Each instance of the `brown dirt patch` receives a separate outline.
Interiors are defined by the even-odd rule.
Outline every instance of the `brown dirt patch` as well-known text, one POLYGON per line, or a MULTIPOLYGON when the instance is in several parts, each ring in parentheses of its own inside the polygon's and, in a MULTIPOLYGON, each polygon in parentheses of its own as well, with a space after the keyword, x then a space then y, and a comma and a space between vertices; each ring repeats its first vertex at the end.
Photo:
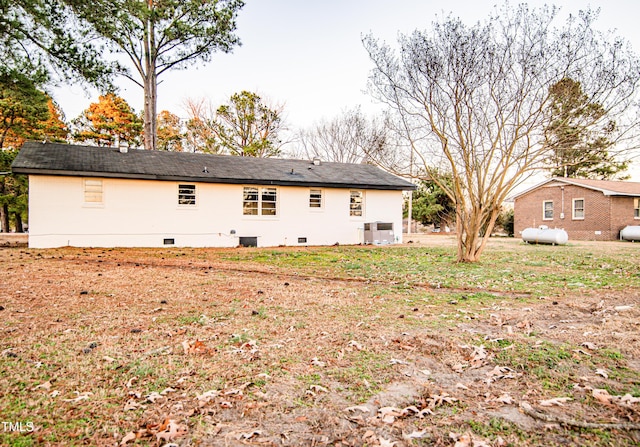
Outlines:
POLYGON ((552 299, 520 300, 507 294, 486 306, 407 304, 412 292, 382 293, 380 284, 299 275, 267 265, 220 260, 221 250, 110 250, 88 249, 33 250, 16 248, 0 250, 0 367, 0 414, 10 415, 12 422, 33 422, 35 432, 4 434, 6 442, 51 445, 118 445, 129 432, 138 437, 135 445, 156 445, 171 441, 179 445, 398 445, 467 445, 463 434, 488 445, 638 445, 638 431, 626 428, 582 430, 559 420, 550 422, 527 416, 519 407, 524 401, 549 414, 598 423, 636 424, 640 418, 637 403, 601 402, 593 397, 593 388, 618 396, 640 392, 640 287, 625 291, 593 290, 552 299), (539 402, 564 396, 572 399, 546 408, 539 402))

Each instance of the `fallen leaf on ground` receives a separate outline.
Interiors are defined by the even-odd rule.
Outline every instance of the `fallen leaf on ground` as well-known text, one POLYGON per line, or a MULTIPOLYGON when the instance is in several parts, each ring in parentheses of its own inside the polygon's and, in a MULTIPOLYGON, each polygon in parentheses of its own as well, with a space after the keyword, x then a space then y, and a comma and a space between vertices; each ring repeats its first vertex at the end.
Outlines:
POLYGON ((156 433, 156 438, 159 442, 162 438, 162 440, 167 441, 171 441, 178 437, 185 435, 187 431, 186 427, 182 426, 172 419, 166 419, 160 428, 162 430, 156 433))
POLYGON ((614 310, 619 312, 620 311, 625 311, 633 309, 633 305, 622 305, 620 306, 616 306, 615 305, 614 310))
POLYGON ((237 435, 236 434, 236 439, 239 440, 248 440, 258 436, 262 433, 260 430, 254 430, 256 431, 245 433, 241 433, 237 435))
POLYGON ((510 405, 514 403, 513 398, 507 393, 504 394, 492 400, 493 401, 501 403, 508 405, 510 405))
POLYGON ((145 395, 146 400, 151 403, 154 403, 156 400, 164 398, 163 397, 160 393, 156 392, 153 392, 146 396, 145 395))
POLYGON ((608 394, 610 393, 604 389, 593 389, 592 394, 595 399, 601 403, 606 405, 610 405, 614 404, 628 407, 633 404, 640 402, 640 398, 633 397, 632 395, 628 393, 622 396, 608 394))
POLYGON ((196 394, 196 397, 198 401, 202 404, 204 404, 212 400, 218 396, 219 396, 220 392, 217 390, 211 390, 201 394, 196 394))
POLYGON ((310 388, 311 391, 315 393, 323 392, 324 393, 328 393, 329 391, 328 389, 322 386, 318 385, 311 385, 310 388))
POLYGON ((371 410, 367 406, 361 405, 359 406, 353 406, 345 408, 345 411, 348 412, 353 412, 357 411, 369 413, 371 410))
POLYGON ((592 395, 595 399, 601 403, 606 404, 611 404, 611 400, 613 396, 611 396, 607 390, 603 389, 593 389, 592 391, 592 395))
POLYGON ((628 393, 626 394, 620 398, 620 402, 623 404, 627 405, 636 403, 640 402, 640 398, 635 397, 628 393))
POLYGON ((367 430, 362 437, 362 441, 366 442, 364 443, 369 443, 374 444, 372 443, 376 442, 375 432, 374 432, 371 430, 367 430))
POLYGON ((47 381, 37 386, 33 389, 35 390, 39 389, 50 390, 52 385, 50 381, 47 381))
POLYGON ((563 403, 573 400, 572 398, 566 397, 557 397, 559 398, 554 398, 546 400, 542 400, 538 403, 542 406, 548 407, 553 406, 563 406, 563 403))
POLYGON ((396 417, 403 416, 403 411, 395 407, 383 407, 378 410, 378 412, 382 422, 390 424, 394 422, 396 417))
POLYGON ((87 392, 81 393, 77 391, 75 391, 77 397, 72 399, 64 399, 65 402, 78 402, 89 399, 89 395, 90 396, 94 394, 91 392, 87 392))
POLYGON ((314 366, 322 367, 326 366, 326 363, 322 361, 321 361, 316 357, 315 357, 311 359, 311 364, 314 366))
POLYGON ((456 441, 454 447, 493 447, 487 441, 478 439, 474 439, 470 434, 459 435, 454 433, 449 433, 450 438, 456 441))
POLYGON ((125 404, 124 409, 124 411, 128 411, 135 410, 143 406, 135 401, 136 400, 131 399, 125 404))
POLYGON ((401 364, 408 364, 407 362, 399 359, 392 358, 390 361, 391 366, 392 365, 401 364))
POLYGON ((517 377, 511 368, 504 366, 495 366, 494 369, 487 373, 490 379, 488 380, 499 379, 514 379, 517 377))
POLYGON ((134 432, 130 432, 124 436, 120 443, 121 446, 127 444, 128 442, 135 441, 137 437, 135 433, 134 432))
POLYGON ((473 352, 472 357, 470 361, 472 369, 476 369, 484 366, 487 357, 487 353, 483 345, 478 346, 473 346, 473 352))
POLYGON ((606 370, 599 368, 600 369, 596 369, 595 374, 598 375, 599 375, 605 378, 608 378, 608 372, 607 374, 606 370))
POLYGON ((381 447, 393 447, 398 442, 388 440, 380 436, 379 438, 379 442, 381 447))
POLYGON ((200 340, 196 340, 195 342, 187 341, 182 341, 182 346, 184 350, 185 355, 189 355, 206 354, 212 352, 212 349, 208 347, 200 340))
POLYGON ((471 436, 468 434, 461 435, 453 433, 449 433, 449 437, 453 440, 455 441, 455 443, 454 447, 470 447, 472 446, 471 442, 472 442, 471 436))
POLYGON ((425 437, 427 433, 427 430, 423 430, 419 431, 413 431, 413 432, 409 434, 404 434, 404 432, 402 436, 405 440, 409 441, 413 439, 417 439, 425 437))
POLYGON ((432 409, 445 404, 446 403, 452 404, 458 401, 458 399, 451 397, 448 393, 444 392, 440 395, 435 394, 427 398, 428 406, 432 409))

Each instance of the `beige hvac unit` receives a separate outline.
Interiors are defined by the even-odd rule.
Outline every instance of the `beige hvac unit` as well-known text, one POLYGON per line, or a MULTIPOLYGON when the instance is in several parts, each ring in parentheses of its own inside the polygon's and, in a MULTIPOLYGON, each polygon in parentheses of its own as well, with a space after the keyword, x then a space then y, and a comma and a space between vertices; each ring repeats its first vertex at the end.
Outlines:
POLYGON ((393 223, 385 222, 372 222, 364 224, 364 243, 378 245, 391 244, 395 241, 393 229, 393 223))

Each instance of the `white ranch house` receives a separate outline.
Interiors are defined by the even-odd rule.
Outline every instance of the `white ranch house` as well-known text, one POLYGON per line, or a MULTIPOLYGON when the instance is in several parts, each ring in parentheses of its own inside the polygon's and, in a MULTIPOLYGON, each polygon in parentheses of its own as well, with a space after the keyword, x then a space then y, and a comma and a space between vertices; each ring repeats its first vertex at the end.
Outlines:
POLYGON ((12 166, 13 173, 29 175, 29 246, 35 248, 70 246, 93 247, 205 247, 322 245, 402 242, 402 191, 415 189, 413 184, 370 165, 298 160, 270 159, 173 152, 133 150, 48 143, 29 142, 24 145, 12 166), (384 235, 380 240, 370 235, 377 222, 384 235))

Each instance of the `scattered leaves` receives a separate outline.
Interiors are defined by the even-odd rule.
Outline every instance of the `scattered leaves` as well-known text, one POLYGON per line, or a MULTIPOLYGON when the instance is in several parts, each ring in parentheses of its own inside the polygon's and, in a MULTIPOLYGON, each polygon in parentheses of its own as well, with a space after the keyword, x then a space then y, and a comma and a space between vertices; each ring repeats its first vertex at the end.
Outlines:
POLYGON ((540 405, 545 407, 558 406, 562 406, 566 402, 571 401, 574 399, 567 397, 556 397, 558 398, 554 398, 545 400, 541 400, 539 403, 540 405))

